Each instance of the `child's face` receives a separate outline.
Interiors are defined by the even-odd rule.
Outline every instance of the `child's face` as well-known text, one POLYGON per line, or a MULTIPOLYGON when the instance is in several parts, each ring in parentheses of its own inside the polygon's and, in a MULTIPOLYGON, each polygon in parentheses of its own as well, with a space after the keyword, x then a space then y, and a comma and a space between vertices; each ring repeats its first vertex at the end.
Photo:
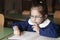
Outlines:
POLYGON ((41 13, 37 12, 39 11, 35 9, 32 9, 31 12, 31 21, 34 23, 39 24, 43 21, 43 17, 42 17, 41 13))

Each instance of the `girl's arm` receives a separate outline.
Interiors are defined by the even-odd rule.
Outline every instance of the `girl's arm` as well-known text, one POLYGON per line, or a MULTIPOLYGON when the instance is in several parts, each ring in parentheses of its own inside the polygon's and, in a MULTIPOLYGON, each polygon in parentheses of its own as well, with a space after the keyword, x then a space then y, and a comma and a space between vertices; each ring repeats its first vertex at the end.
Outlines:
POLYGON ((12 25, 12 27, 14 35, 21 35, 22 31, 26 30, 26 22, 24 21, 22 22, 14 22, 12 25))

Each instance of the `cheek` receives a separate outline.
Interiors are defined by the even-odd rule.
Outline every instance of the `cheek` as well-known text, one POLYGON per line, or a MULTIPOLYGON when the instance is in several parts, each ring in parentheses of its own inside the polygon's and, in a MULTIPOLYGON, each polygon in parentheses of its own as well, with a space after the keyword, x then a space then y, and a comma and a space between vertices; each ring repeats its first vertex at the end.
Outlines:
POLYGON ((35 20, 31 18, 31 21, 34 22, 35 22, 35 20))

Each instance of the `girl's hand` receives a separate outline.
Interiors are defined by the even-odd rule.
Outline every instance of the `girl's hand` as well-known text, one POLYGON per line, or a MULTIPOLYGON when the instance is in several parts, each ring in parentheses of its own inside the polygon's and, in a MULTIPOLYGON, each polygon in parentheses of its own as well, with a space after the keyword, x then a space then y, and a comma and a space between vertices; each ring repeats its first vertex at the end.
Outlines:
POLYGON ((34 31, 37 31, 35 32, 39 33, 39 26, 35 23, 32 27, 34 31))
POLYGON ((13 33, 14 35, 18 35, 18 36, 22 34, 22 33, 18 28, 18 26, 14 26, 13 29, 13 33))
POLYGON ((13 33, 15 35, 19 35, 17 36, 21 35, 21 32, 19 30, 15 30, 13 33))

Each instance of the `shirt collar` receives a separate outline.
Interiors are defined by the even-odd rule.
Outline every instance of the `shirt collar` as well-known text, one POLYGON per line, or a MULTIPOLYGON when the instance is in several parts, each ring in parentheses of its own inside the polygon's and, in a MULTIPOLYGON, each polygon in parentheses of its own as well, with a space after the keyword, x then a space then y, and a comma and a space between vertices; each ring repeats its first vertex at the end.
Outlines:
MULTIPOLYGON (((43 23, 39 24, 40 29, 41 28, 44 28, 48 26, 51 21, 48 19, 46 19, 43 23)), ((30 18, 28 21, 28 22, 30 25, 34 25, 34 22, 33 24, 30 18)))

